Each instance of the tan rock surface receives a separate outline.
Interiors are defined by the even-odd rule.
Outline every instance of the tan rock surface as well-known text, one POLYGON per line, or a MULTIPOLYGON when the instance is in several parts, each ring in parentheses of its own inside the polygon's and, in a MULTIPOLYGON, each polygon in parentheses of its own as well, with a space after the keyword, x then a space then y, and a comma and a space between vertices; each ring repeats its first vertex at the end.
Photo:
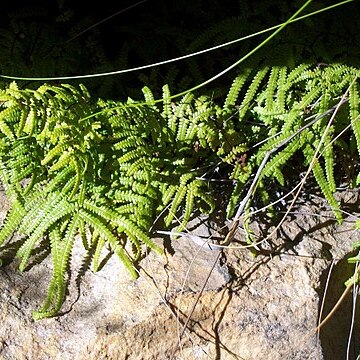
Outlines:
MULTIPOLYGON (((299 214, 286 223, 268 245, 263 246, 263 253, 254 258, 249 251, 228 248, 224 251, 203 292, 199 293, 219 252, 203 249, 187 238, 181 238, 172 242, 173 249, 163 257, 152 252, 142 263, 143 275, 136 281, 130 280, 125 270, 114 256, 99 273, 88 272, 83 278, 79 299, 76 287, 72 284, 64 309, 67 313, 60 317, 33 322, 30 311, 41 305, 46 293, 47 281, 52 273, 48 260, 21 275, 14 263, 0 270, 0 322, 0 359, 125 359, 130 360, 171 359, 299 359, 343 359, 345 354, 351 310, 349 300, 324 329, 319 340, 312 331, 316 326, 327 273, 333 258, 336 263, 327 296, 325 314, 344 288, 342 284, 352 270, 343 259, 350 251, 352 242, 360 236, 353 229, 352 217, 341 226, 315 215, 313 206, 303 206, 299 214), (182 326, 197 300, 197 305, 188 323, 187 331, 180 337, 182 326)), ((355 203, 358 197, 351 193, 345 201, 355 203)), ((2 198, 0 217, 4 218, 6 204, 2 198)), ((79 256, 74 255, 75 264, 79 256)), ((359 347, 359 342, 352 345, 359 347)))

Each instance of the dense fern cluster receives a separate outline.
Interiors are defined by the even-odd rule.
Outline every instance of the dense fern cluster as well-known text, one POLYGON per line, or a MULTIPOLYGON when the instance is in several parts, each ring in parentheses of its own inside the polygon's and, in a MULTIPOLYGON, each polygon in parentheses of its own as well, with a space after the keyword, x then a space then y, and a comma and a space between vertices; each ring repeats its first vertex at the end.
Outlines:
MULTIPOLYGON (((339 221, 341 216, 334 194, 336 187, 334 168, 338 156, 345 152, 352 152, 354 160, 360 154, 359 89, 359 69, 341 65, 312 66, 303 64, 293 69, 277 66, 270 68, 264 67, 257 71, 245 70, 235 79, 223 104, 217 104, 210 98, 189 93, 179 100, 171 98, 168 86, 164 86, 161 106, 155 101, 149 88, 143 88, 145 101, 139 102, 129 98, 125 103, 92 99, 86 88, 67 85, 42 85, 37 90, 21 89, 14 83, 0 92, 0 177, 12 207, 0 232, 0 255, 4 260, 11 251, 20 259, 20 270, 26 270, 42 256, 51 253, 53 273, 46 300, 41 310, 34 313, 35 319, 57 315, 63 303, 68 281, 67 275, 75 241, 80 241, 86 252, 92 258, 94 270, 98 270, 105 252, 115 253, 135 277, 136 265, 145 247, 161 251, 150 238, 149 231, 156 217, 165 210, 164 225, 168 227, 175 223, 179 230, 184 229, 194 211, 209 212, 214 210, 214 198, 203 175, 221 167, 221 177, 233 180, 235 184, 227 209, 228 218, 232 216, 244 190, 267 155, 271 155, 261 171, 257 191, 265 204, 268 200, 267 186, 273 179, 283 186, 287 180, 282 170, 295 155, 303 159, 304 167, 309 164, 321 143, 320 156, 316 159, 312 170, 315 178, 339 221), (349 95, 323 140, 322 136, 336 104, 350 85, 349 95), (352 130, 351 135, 337 139, 337 135, 349 124, 352 130), (22 236, 15 242, 11 235, 16 232, 22 236)), ((360 179, 356 169, 351 182, 358 184, 360 179)))
MULTIPOLYGON (((324 195, 334 211, 335 216, 340 220, 341 216, 338 205, 333 195, 336 188, 334 176, 334 147, 338 147, 339 152, 347 151, 352 152, 354 163, 360 152, 353 151, 360 145, 360 130, 358 92, 358 85, 359 69, 340 65, 314 67, 308 64, 303 64, 291 70, 285 67, 264 68, 256 73, 252 78, 243 98, 239 98, 247 74, 241 75, 236 78, 225 102, 225 107, 237 106, 239 110, 238 123, 246 126, 245 121, 251 119, 256 124, 251 128, 258 133, 257 142, 268 138, 248 159, 245 168, 242 163, 236 164, 230 177, 238 181, 231 201, 228 208, 229 216, 233 214, 233 207, 238 201, 237 195, 268 153, 279 146, 282 147, 266 164, 261 174, 261 179, 259 183, 263 197, 268 198, 265 188, 265 178, 275 179, 283 186, 285 181, 282 168, 295 153, 302 152, 306 166, 310 163, 333 111, 340 98, 350 85, 347 109, 340 111, 327 134, 319 151, 321 156, 314 162, 313 173, 324 195), (349 118, 353 133, 348 142, 343 138, 337 139, 337 135, 349 124, 349 118), (308 126, 310 122, 315 118, 313 126, 308 126)), ((360 180, 359 175, 352 184, 358 184, 360 180)))

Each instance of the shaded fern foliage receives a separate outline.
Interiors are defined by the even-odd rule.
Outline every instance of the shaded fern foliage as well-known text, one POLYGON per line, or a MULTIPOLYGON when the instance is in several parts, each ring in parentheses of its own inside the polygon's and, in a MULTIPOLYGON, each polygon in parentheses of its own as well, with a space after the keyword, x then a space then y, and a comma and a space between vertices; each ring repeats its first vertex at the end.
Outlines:
MULTIPOLYGON (((227 206, 227 216, 231 218, 254 174, 265 158, 269 157, 261 172, 257 192, 264 205, 269 203, 268 185, 274 181, 284 186, 287 180, 284 170, 294 158, 302 160, 304 169, 313 161, 312 172, 324 196, 332 208, 337 219, 341 221, 340 207, 334 196, 337 184, 334 169, 344 152, 352 152, 354 162, 358 161, 360 152, 359 89, 359 69, 343 65, 313 66, 303 64, 293 68, 282 66, 264 67, 255 72, 245 69, 236 77, 221 105, 209 97, 188 93, 180 99, 172 99, 168 85, 162 88, 162 103, 156 102, 149 88, 143 88, 144 100, 139 101, 129 98, 125 103, 92 98, 84 86, 56 85, 43 85, 36 89, 20 89, 15 82, 0 92, 0 177, 11 206, 0 232, 0 256, 5 258, 10 248, 15 248, 21 271, 28 270, 43 246, 48 249, 53 265, 53 272, 44 306, 33 314, 36 319, 57 315, 65 299, 72 252, 76 242, 85 249, 86 257, 92 259, 94 271, 98 271, 106 252, 115 253, 133 276, 137 276, 136 266, 146 248, 162 251, 152 240, 149 231, 156 217, 164 212, 164 227, 176 226, 180 232, 195 212, 210 213, 215 207, 214 187, 210 187, 207 178, 217 171, 223 179, 233 180, 234 187, 227 206), (324 137, 324 132, 339 100, 350 85, 349 94, 324 137), (340 137, 336 136, 348 126, 350 130, 340 137), (15 243, 12 236, 16 232, 21 236, 15 243), (312 160, 318 150, 320 154, 312 160)), ((346 180, 353 185, 360 183, 359 170, 354 164, 353 176, 346 180)))

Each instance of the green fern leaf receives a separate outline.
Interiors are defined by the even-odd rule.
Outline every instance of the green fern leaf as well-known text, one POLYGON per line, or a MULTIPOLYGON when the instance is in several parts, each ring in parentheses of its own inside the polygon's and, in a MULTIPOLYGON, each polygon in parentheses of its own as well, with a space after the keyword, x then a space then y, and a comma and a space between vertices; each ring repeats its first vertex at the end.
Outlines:
POLYGON ((357 82, 354 82, 350 88, 349 95, 350 117, 351 124, 353 132, 355 136, 357 148, 359 154, 360 156, 360 114, 359 110, 360 102, 358 86, 357 82))
MULTIPOLYGON (((339 223, 343 221, 341 212, 339 204, 335 198, 331 189, 327 181, 322 168, 321 167, 318 160, 316 159, 313 166, 312 171, 317 182, 324 196, 328 202, 331 207, 334 214, 339 223)), ((313 150, 309 144, 304 149, 304 154, 309 164, 315 153, 314 148, 313 150)))
POLYGON ((34 214, 35 219, 34 222, 36 226, 33 225, 26 229, 29 236, 22 245, 17 252, 17 256, 22 259, 19 266, 19 271, 24 271, 33 249, 37 241, 39 241, 40 237, 46 233, 56 222, 67 215, 70 215, 74 209, 68 202, 61 198, 57 203, 51 201, 47 204, 45 206, 42 213, 38 214, 34 214), (41 216, 41 222, 39 221, 41 216))
POLYGON ((243 74, 238 75, 233 82, 233 83, 227 95, 226 99, 224 103, 224 108, 229 108, 234 107, 238 99, 239 94, 247 79, 251 71, 251 69, 246 69, 243 74))
POLYGON ((251 103, 254 99, 257 93, 257 91, 261 83, 265 77, 269 70, 269 69, 270 68, 266 67, 257 72, 257 73, 253 78, 251 83, 247 90, 247 91, 243 100, 239 107, 239 120, 241 121, 244 117, 251 105, 251 103))
POLYGON ((0 231, 0 245, 4 243, 18 228, 21 223, 26 212, 25 208, 24 207, 19 200, 15 200, 12 205, 10 210, 6 217, 5 222, 0 231))
POLYGON ((79 212, 81 219, 91 227, 98 232, 99 236, 105 238, 111 245, 113 249, 119 257, 133 278, 136 278, 137 276, 133 263, 129 257, 119 243, 117 238, 113 234, 111 230, 98 218, 94 216, 82 209, 80 209, 79 212))

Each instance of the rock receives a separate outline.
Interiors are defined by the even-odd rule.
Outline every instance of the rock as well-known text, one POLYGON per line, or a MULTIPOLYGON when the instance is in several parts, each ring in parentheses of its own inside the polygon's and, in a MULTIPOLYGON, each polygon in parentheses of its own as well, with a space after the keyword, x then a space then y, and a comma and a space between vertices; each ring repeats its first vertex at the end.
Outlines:
MULTIPOLYGON (((113 256, 99 273, 87 272, 82 279, 80 290, 72 281, 62 316, 35 322, 31 319, 31 311, 39 307, 44 299, 52 265, 47 260, 22 274, 17 271, 15 262, 0 270, 0 284, 2 291, 0 295, 0 359, 125 359, 129 360, 152 359, 302 359, 345 359, 348 333, 351 319, 351 295, 345 304, 321 330, 319 338, 315 332, 328 272, 331 264, 335 264, 325 300, 324 318, 344 289, 343 283, 353 270, 344 259, 351 253, 351 245, 360 235, 353 230, 353 218, 349 216, 341 226, 325 216, 332 216, 328 210, 320 211, 321 200, 317 199, 313 203, 305 204, 296 209, 299 213, 288 219, 269 241, 261 246, 262 251, 255 257, 246 249, 240 249, 241 242, 236 242, 222 252, 216 248, 201 247, 187 236, 170 241, 165 240, 166 256, 150 253, 141 263, 141 276, 137 281, 131 280, 121 263, 113 256), (208 281, 207 276, 218 259, 208 281), (187 325, 186 331, 182 334, 185 321, 187 325)), ((192 234, 208 235, 209 224, 200 219, 192 234)), ((75 268, 79 266, 82 253, 80 243, 72 259, 75 268)), ((351 193, 344 202, 349 206, 358 202, 358 195, 351 193)), ((7 207, 5 200, 0 191, 1 206, 0 219, 4 218, 7 207)), ((356 338, 351 345, 360 348, 356 338)))

